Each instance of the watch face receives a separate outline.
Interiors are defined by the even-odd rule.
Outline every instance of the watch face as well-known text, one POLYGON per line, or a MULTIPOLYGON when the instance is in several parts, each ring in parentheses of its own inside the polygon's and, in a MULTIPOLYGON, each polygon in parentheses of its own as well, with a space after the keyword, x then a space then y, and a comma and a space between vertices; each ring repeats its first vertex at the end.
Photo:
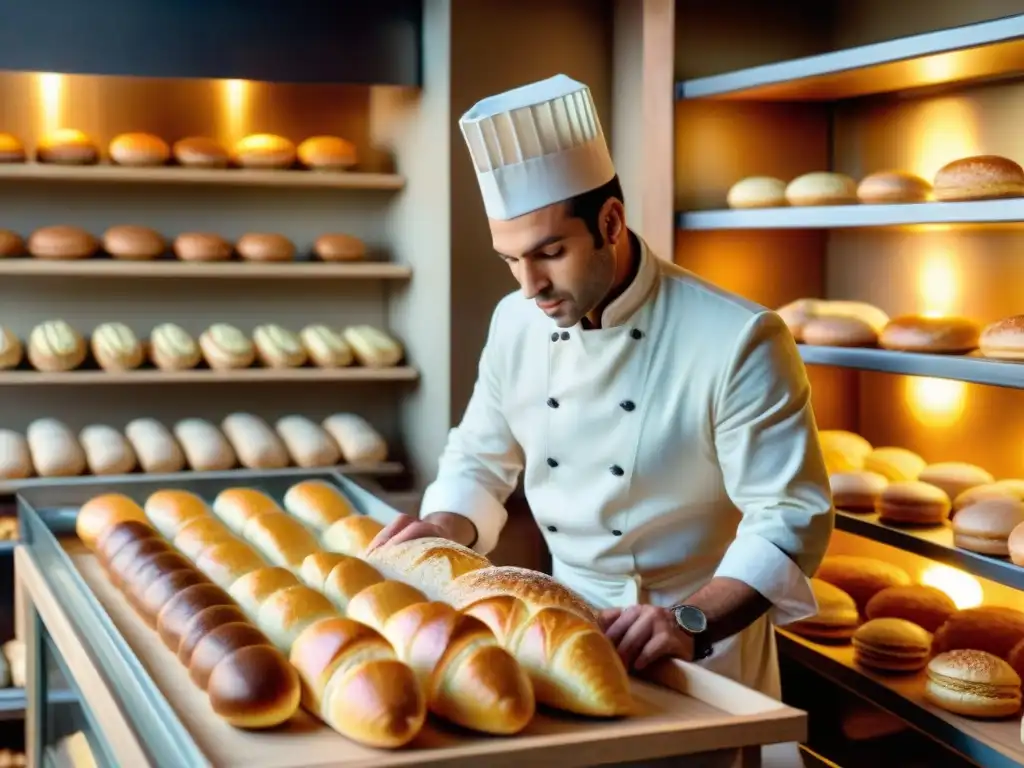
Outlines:
POLYGON ((683 605, 676 608, 675 611, 677 621, 681 627, 689 633, 696 634, 704 632, 707 628, 707 620, 703 611, 694 606, 683 605))

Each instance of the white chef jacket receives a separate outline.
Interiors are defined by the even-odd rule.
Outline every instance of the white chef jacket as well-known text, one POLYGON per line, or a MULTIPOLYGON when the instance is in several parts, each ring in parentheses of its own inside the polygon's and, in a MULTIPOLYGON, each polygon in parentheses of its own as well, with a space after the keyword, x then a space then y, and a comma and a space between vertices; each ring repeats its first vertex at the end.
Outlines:
POLYGON ((600 329, 562 328, 518 292, 502 299, 494 312, 475 387, 461 424, 450 432, 435 481, 425 491, 420 515, 441 511, 463 514, 478 528, 477 550, 485 555, 494 548, 507 517, 504 505, 523 471, 526 498, 553 557, 553 576, 600 608, 623 607, 643 602, 667 607, 682 602, 715 576, 746 582, 772 603, 771 611, 740 634, 719 643, 705 666, 773 697, 781 696, 772 623, 781 625, 813 615, 818 610, 808 580, 824 554, 833 525, 831 496, 810 402, 810 386, 792 336, 777 314, 717 287, 651 253, 641 239, 639 268, 629 287, 604 310, 600 329))

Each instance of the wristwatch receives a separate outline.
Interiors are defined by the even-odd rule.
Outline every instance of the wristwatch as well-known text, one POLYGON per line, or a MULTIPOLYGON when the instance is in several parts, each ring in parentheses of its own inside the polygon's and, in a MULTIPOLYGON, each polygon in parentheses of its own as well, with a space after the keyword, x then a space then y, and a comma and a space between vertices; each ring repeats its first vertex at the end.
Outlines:
POLYGON ((701 609, 693 605, 681 604, 671 609, 679 627, 693 638, 694 644, 694 654, 693 661, 698 661, 709 658, 713 652, 713 647, 709 639, 707 631, 708 627, 707 617, 701 609))

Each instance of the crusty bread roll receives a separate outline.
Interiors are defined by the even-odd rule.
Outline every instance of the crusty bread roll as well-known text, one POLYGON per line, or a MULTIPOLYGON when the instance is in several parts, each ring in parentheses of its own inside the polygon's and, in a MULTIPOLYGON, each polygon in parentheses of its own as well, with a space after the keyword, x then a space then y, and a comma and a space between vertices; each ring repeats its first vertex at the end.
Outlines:
POLYGON ((582 597, 547 574, 520 567, 508 566, 493 566, 483 569, 474 569, 461 576, 451 584, 445 600, 460 610, 470 604, 496 596, 510 595, 522 601, 530 612, 534 613, 547 608, 557 608, 570 612, 591 623, 597 623, 597 612, 582 597))
POLYGON ((342 461, 341 452, 334 440, 321 426, 307 417, 296 415, 281 417, 275 424, 275 428, 293 461, 297 466, 306 468, 334 466, 342 461))
POLYGON ((297 157, 301 164, 308 168, 316 170, 346 170, 356 165, 358 160, 356 147, 353 143, 342 138, 334 136, 314 136, 306 139, 300 143, 297 149, 297 157))
POLYGON ((42 372, 61 372, 73 370, 84 362, 87 352, 86 342, 74 328, 64 321, 58 319, 44 322, 34 327, 30 333, 27 345, 27 358, 32 367, 42 372))
POLYGON ((294 259, 295 247, 293 243, 283 235, 275 233, 246 233, 235 243, 235 249, 241 258, 246 261, 275 262, 290 261, 294 259))
POLYGON ((98 424, 86 426, 79 434, 79 442, 85 454, 89 472, 94 475, 111 475, 128 474, 135 469, 137 460, 133 450, 122 434, 112 427, 98 424))
POLYGON ((238 535, 242 535, 246 525, 249 521, 265 513, 278 513, 282 511, 276 501, 266 494, 256 489, 237 487, 232 487, 221 491, 214 500, 212 506, 212 512, 220 520, 233 532, 238 535))
POLYGON ((841 589, 854 598, 862 615, 869 600, 880 591, 889 587, 911 585, 911 579, 908 573, 898 566, 876 558, 846 555, 829 555, 824 558, 816 573, 815 577, 841 589))
POLYGON ((333 439, 340 449, 345 461, 354 464, 371 464, 386 461, 388 454, 388 447, 386 441, 364 418, 352 413, 336 413, 326 418, 322 424, 323 428, 333 439))
POLYGON ((752 176, 740 180, 733 184, 727 194, 727 205, 734 209, 745 209, 775 207, 780 207, 788 205, 786 194, 786 183, 778 178, 766 176, 752 176))
POLYGON ((960 494, 974 487, 993 483, 995 479, 992 474, 983 468, 975 465, 963 462, 939 462, 925 467, 919 474, 917 479, 942 489, 951 501, 955 500, 960 494))
POLYGON ((172 149, 173 156, 176 162, 183 166, 202 168, 224 168, 228 165, 229 157, 227 150, 216 140, 206 137, 187 137, 174 142, 172 149))
POLYGON ((312 249, 315 256, 319 259, 326 262, 338 262, 353 261, 363 259, 366 254, 366 246, 362 240, 353 236, 341 233, 328 233, 320 236, 315 240, 312 249))
POLYGON ((149 356, 152 363, 161 370, 169 371, 193 369, 202 361, 202 351, 194 338, 182 327, 173 323, 166 322, 158 325, 152 330, 149 341, 149 356))
POLYGON ((208 365, 215 370, 241 369, 251 366, 256 358, 256 349, 251 339, 235 326, 225 323, 214 323, 199 336, 199 346, 208 365))
POLYGON ((106 230, 102 238, 102 246, 104 251, 114 259, 127 260, 152 260, 158 258, 166 251, 167 245, 162 235, 153 229, 148 227, 135 225, 117 225, 106 230))
POLYGON ((353 515, 338 520, 332 524, 321 534, 320 543, 322 548, 327 551, 357 557, 361 557, 375 537, 384 527, 381 523, 365 515, 353 515))
POLYGON ((46 260, 74 260, 88 258, 96 254, 100 247, 100 243, 91 233, 77 226, 65 225, 42 227, 32 232, 27 241, 27 249, 30 255, 36 258, 46 260))
POLYGON ((134 333, 127 325, 117 322, 108 322, 100 325, 94 330, 90 340, 90 344, 93 356, 102 369, 109 371, 124 371, 138 368, 144 360, 144 351, 142 345, 134 333))
POLYGON ((36 162, 44 163, 78 165, 86 165, 98 163, 99 158, 99 151, 97 146, 91 138, 81 131, 73 129, 57 129, 41 137, 37 143, 36 152, 36 162))
POLYGON ((24 355, 24 348, 19 338, 9 329, 0 325, 0 370, 7 370, 15 368, 21 363, 24 355))
POLYGON ((882 475, 892 482, 917 480, 921 472, 926 468, 927 464, 921 456, 905 448, 884 446, 875 448, 864 459, 864 469, 882 475))
POLYGON ((265 420, 253 414, 245 413, 232 413, 223 419, 221 426, 223 433, 232 446, 241 466, 252 469, 275 469, 289 466, 289 455, 282 441, 265 420))
POLYGON ((1010 360, 1024 360, 1024 315, 1015 315, 989 324, 983 328, 979 340, 979 349, 982 355, 988 358, 1010 360))
POLYGON ((131 421, 125 426, 125 435, 136 457, 142 471, 148 473, 172 473, 182 471, 185 466, 185 455, 169 430, 157 420, 150 418, 139 418, 131 421))
POLYGON ((316 366, 326 368, 343 367, 353 364, 354 356, 351 348, 340 333, 323 324, 311 324, 302 329, 299 335, 299 339, 307 353, 309 360, 316 366))
POLYGON ((785 190, 785 197, 791 206, 800 206, 843 205, 857 203, 857 183, 845 174, 829 172, 812 172, 800 176, 790 181, 785 190))
POLYGON ((25 245, 20 235, 10 230, 0 228, 0 258, 4 258, 18 256, 22 256, 25 252, 25 245))
POLYGON ((20 433, 7 429, 0 429, 0 478, 7 479, 23 479, 32 476, 33 472, 30 449, 26 438, 20 433))
POLYGON ((896 170, 884 170, 869 175, 863 178, 857 188, 857 196, 861 203, 869 204, 916 203, 926 201, 931 197, 932 187, 928 181, 912 173, 896 170))
POLYGON ((457 543, 443 539, 427 537, 394 544, 389 543, 372 551, 366 556, 366 560, 387 578, 408 580, 432 600, 445 600, 456 579, 468 573, 492 565, 487 558, 472 550, 457 543))
POLYGON ((174 434, 185 455, 188 464, 194 471, 220 471, 230 469, 236 466, 237 458, 230 444, 217 427, 204 419, 196 418, 189 418, 178 421, 173 428, 174 434))
POLYGON ((1005 659, 1016 645, 1024 640, 1024 612, 1012 608, 999 606, 980 606, 956 611, 936 632, 934 638, 934 649, 936 653, 959 649, 968 649, 984 651, 1005 659))
POLYGON ((235 164, 244 168, 267 169, 281 169, 290 168, 296 161, 296 147, 291 141, 281 136, 270 134, 254 134, 245 137, 236 143, 232 151, 232 159, 235 164))
POLYGON ((263 324, 256 327, 253 332, 253 342, 256 352, 256 356, 264 367, 275 368, 293 368, 303 366, 307 360, 307 351, 296 334, 284 327, 276 324, 263 324))
POLYGON ((173 242, 172 249, 176 257, 182 261, 199 262, 217 262, 229 260, 233 254, 233 246, 222 237, 214 233, 200 232, 189 232, 178 235, 173 242))
POLYGON ((889 316, 879 308, 865 302, 803 298, 789 303, 778 309, 777 313, 783 320, 797 341, 804 341, 803 332, 807 324, 816 319, 825 317, 832 318, 838 317, 856 319, 868 325, 878 333, 890 322, 889 316))
POLYGON ((829 477, 834 506, 838 509, 860 512, 873 511, 879 498, 889 482, 884 476, 873 472, 859 471, 831 473, 829 477))
POLYGON ((339 488, 330 482, 319 480, 305 480, 292 485, 285 494, 282 501, 284 509, 291 515, 312 530, 320 534, 338 520, 359 513, 339 488))
POLYGON ((803 327, 802 340, 805 344, 813 345, 843 347, 866 347, 873 346, 877 343, 878 335, 875 329, 865 321, 855 317, 833 316, 821 316, 810 319, 803 327))
POLYGON ((77 476, 85 471, 87 464, 85 454, 73 431, 64 423, 52 418, 39 418, 29 424, 26 433, 26 439, 29 447, 32 463, 37 475, 41 477, 56 477, 77 476))
POLYGON ((959 201, 1018 197, 1024 195, 1024 169, 1014 161, 1004 157, 993 155, 978 155, 955 160, 940 168, 933 181, 935 198, 940 201, 959 201))
POLYGON ((343 338, 351 348, 357 361, 364 366, 374 368, 390 367, 398 364, 404 356, 403 346, 394 338, 380 329, 366 325, 359 325, 346 328, 343 332, 343 338))
POLYGON ((108 148, 108 154, 112 162, 117 165, 141 167, 165 165, 170 158, 171 151, 167 143, 160 137, 144 132, 131 132, 121 134, 112 139, 108 148))
POLYGON ((923 352, 937 354, 964 354, 972 351, 978 347, 981 330, 979 323, 965 317, 932 317, 917 315, 904 315, 891 320, 882 331, 879 337, 879 345, 886 349, 913 352, 923 352))
POLYGON ((886 588, 875 594, 867 603, 865 613, 866 619, 887 618, 898 618, 909 621, 933 633, 957 611, 956 605, 950 597, 937 588, 918 584, 886 588))
POLYGON ((23 143, 14 134, 0 132, 0 163, 23 163, 26 159, 26 154, 23 143))

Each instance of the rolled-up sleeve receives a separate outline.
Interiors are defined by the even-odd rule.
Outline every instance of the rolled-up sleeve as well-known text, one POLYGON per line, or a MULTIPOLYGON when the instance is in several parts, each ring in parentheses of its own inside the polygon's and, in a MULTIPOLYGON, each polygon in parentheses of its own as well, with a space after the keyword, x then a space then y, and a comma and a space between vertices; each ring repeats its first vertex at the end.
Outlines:
POLYGON ((752 318, 740 339, 717 398, 714 421, 716 449, 727 492, 742 516, 735 536, 715 574, 745 582, 771 602, 770 619, 779 626, 814 615, 818 609, 809 581, 823 558, 835 522, 828 477, 817 438, 817 432, 810 399, 810 385, 793 338, 777 314, 765 311, 752 318))
POLYGON ((448 441, 440 459, 437 479, 426 488, 421 505, 421 517, 436 512, 459 513, 474 523, 478 535, 473 549, 485 555, 494 549, 507 519, 504 504, 516 486, 524 465, 522 450, 512 434, 501 408, 501 373, 497 360, 500 348, 498 333, 501 304, 493 315, 488 337, 479 364, 477 381, 460 424, 449 432, 448 441))

